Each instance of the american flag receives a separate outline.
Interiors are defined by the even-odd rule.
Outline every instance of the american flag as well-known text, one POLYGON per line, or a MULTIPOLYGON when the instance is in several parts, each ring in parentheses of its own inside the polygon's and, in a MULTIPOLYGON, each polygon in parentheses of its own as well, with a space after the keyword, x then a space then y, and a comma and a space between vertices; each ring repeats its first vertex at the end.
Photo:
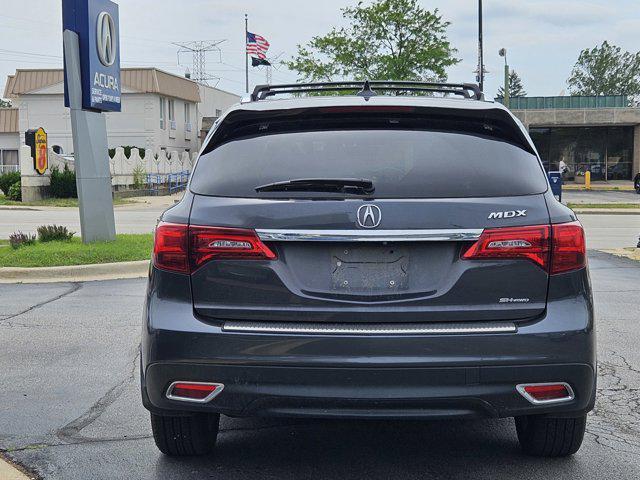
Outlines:
POLYGON ((266 59, 266 53, 270 45, 268 41, 263 37, 259 35, 249 32, 247 32, 247 52, 249 55, 257 57, 261 59, 266 59))

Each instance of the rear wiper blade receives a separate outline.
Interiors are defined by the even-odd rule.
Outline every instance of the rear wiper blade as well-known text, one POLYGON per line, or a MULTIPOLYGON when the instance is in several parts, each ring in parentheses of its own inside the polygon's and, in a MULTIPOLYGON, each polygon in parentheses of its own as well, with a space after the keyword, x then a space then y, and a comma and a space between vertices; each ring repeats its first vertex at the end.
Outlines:
POLYGON ((302 179, 293 179, 285 181, 275 182, 255 187, 256 192, 298 191, 325 191, 349 193, 354 192, 359 192, 367 194, 375 192, 375 188, 372 181, 368 179, 344 178, 327 179, 323 178, 304 178, 302 179))

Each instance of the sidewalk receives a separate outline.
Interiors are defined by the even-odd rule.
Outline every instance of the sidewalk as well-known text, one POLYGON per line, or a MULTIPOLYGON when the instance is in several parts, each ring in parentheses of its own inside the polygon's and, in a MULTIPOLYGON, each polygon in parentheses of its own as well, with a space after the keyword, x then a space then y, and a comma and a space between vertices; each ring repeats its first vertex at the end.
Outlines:
MULTIPOLYGON (((163 210, 173 205, 181 199, 184 192, 181 191, 171 195, 161 196, 128 197, 127 200, 131 203, 119 204, 114 204, 114 210, 127 209, 137 209, 144 208, 159 209, 163 210)), ((61 206, 39 205, 27 205, 0 205, 0 210, 16 210, 39 211, 55 211, 76 210, 78 206, 61 206)))
POLYGON ((640 215, 640 208, 573 208, 574 212, 579 215, 640 215))

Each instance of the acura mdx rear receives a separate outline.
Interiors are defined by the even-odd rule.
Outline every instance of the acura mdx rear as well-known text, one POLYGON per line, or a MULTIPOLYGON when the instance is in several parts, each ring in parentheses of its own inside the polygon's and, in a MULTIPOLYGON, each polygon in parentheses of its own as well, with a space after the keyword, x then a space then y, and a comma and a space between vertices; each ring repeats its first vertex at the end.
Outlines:
POLYGON ((164 213, 157 227, 144 316, 141 375, 143 404, 150 411, 154 437, 159 450, 170 455, 206 454, 214 449, 220 415, 380 419, 514 418, 523 451, 538 456, 564 456, 576 453, 583 439, 587 414, 594 406, 596 374, 593 308, 583 229, 572 211, 553 198, 541 161, 525 129, 505 107, 482 100, 475 86, 371 82, 356 95, 322 96, 316 92, 348 89, 334 85, 261 87, 250 101, 235 106, 216 123, 206 139, 182 201, 164 213), (316 95, 272 100, 277 93, 306 93, 307 89, 316 95), (427 97, 420 92, 460 95, 460 99, 427 97))

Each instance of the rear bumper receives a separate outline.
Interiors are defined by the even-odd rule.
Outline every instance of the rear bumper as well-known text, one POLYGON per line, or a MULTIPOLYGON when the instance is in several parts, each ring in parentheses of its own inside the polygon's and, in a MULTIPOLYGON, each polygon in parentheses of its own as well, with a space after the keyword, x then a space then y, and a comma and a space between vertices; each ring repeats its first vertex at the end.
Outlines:
POLYGON ((145 313, 141 358, 142 396, 145 407, 155 413, 173 415, 187 412, 215 412, 233 416, 291 416, 369 418, 443 418, 506 417, 533 414, 560 416, 579 416, 593 409, 595 395, 595 340, 592 305, 588 296, 555 299, 549 302, 545 317, 518 326, 515 333, 440 334, 432 335, 341 335, 229 332, 214 324, 202 321, 195 315, 190 301, 188 276, 174 275, 158 285, 151 279, 145 313), (567 382, 572 388, 576 397, 569 402, 550 405, 532 405, 515 390, 519 383, 567 382), (223 392, 205 405, 166 399, 166 389, 174 380, 224 383, 223 392), (182 297, 175 294, 182 288, 186 294, 182 297))
POLYGON ((143 386, 144 405, 150 410, 162 414, 175 414, 175 410, 216 412, 232 416, 275 416, 341 418, 391 418, 406 419, 429 418, 472 418, 507 417, 532 414, 579 415, 591 410, 594 384, 593 369, 588 365, 572 364, 533 366, 410 368, 319 368, 159 363, 155 363, 147 368, 143 386), (554 406, 532 405, 515 391, 515 384, 546 382, 550 380, 565 381, 574 387, 576 395, 573 401, 554 406), (165 393, 168 385, 177 379, 223 383, 225 387, 222 393, 207 404, 184 403, 166 398, 165 393))

